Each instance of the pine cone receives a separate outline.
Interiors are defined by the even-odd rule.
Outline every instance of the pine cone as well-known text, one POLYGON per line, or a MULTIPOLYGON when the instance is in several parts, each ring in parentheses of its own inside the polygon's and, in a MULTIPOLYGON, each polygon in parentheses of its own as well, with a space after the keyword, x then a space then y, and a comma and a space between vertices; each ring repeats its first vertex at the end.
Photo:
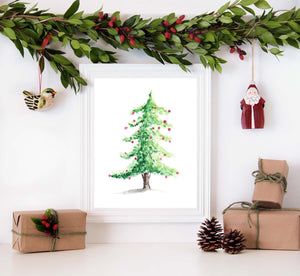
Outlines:
POLYGON ((202 224, 198 233, 198 237, 199 237, 198 241, 198 245, 200 246, 202 250, 207 251, 216 251, 216 249, 218 249, 222 247, 222 243, 223 237, 222 228, 218 221, 215 217, 211 217, 213 218, 211 220, 207 219, 202 224))
POLYGON ((236 230, 231 230, 229 233, 224 235, 223 248, 224 249, 226 253, 232 254, 236 254, 243 250, 246 246, 242 243, 245 241, 244 235, 239 231, 235 229, 236 230))

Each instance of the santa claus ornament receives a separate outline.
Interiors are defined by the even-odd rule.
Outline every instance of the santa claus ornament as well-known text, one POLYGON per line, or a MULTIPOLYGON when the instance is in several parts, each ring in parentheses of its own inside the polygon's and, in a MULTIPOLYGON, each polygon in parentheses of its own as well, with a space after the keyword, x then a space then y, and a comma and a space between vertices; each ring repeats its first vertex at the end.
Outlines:
POLYGON ((242 99, 241 104, 242 113, 241 120, 242 128, 245 129, 260 129, 264 128, 264 105, 265 101, 260 95, 256 85, 254 81, 254 60, 253 56, 254 52, 254 43, 252 43, 252 81, 247 90, 246 96, 242 99))

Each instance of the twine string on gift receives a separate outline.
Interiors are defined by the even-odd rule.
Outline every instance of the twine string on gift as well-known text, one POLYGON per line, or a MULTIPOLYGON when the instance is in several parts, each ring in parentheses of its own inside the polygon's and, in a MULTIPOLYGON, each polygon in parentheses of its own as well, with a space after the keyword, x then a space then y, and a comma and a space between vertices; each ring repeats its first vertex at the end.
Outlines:
POLYGON ((255 177, 255 184, 258 182, 266 181, 274 183, 280 183, 284 192, 287 192, 287 181, 285 176, 278 172, 273 174, 268 174, 262 171, 262 159, 259 159, 259 163, 258 164, 259 170, 253 171, 251 175, 255 177))
POLYGON ((263 208, 259 208, 259 202, 252 203, 245 201, 239 201, 231 204, 226 208, 223 211, 223 216, 230 208, 231 210, 232 206, 237 205, 239 204, 241 209, 246 209, 248 210, 247 215, 247 221, 250 228, 252 228, 250 215, 252 210, 256 211, 256 248, 259 249, 259 213, 260 209, 266 210, 263 208))
MULTIPOLYGON (((55 238, 49 236, 43 235, 33 234, 19 233, 14 230, 11 230, 13 234, 17 235, 18 236, 32 237, 43 238, 52 238, 52 244, 51 251, 55 251, 56 241, 59 237, 55 237, 55 238)), ((60 236, 67 235, 85 235, 88 233, 86 232, 74 232, 72 233, 60 233, 60 236)))

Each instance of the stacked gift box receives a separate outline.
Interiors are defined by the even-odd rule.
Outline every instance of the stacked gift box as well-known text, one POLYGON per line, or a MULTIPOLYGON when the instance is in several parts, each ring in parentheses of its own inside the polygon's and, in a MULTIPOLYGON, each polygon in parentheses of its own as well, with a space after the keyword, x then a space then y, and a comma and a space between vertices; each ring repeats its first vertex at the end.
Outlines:
POLYGON ((300 209, 292 208, 282 208, 283 199, 287 189, 288 163, 284 160, 277 160, 259 159, 258 170, 253 172, 255 179, 255 186, 252 199, 252 203, 241 201, 233 203, 226 208, 223 213, 224 232, 227 233, 234 229, 241 231, 244 235, 246 240, 245 242, 246 248, 259 249, 294 250, 300 250, 300 209))

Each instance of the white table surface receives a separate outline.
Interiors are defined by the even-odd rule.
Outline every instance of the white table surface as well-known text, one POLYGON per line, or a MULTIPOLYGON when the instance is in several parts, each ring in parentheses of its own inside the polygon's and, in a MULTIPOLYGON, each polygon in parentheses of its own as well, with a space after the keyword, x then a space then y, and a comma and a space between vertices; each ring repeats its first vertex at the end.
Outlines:
POLYGON ((10 248, 10 245, 2 244, 0 247, 0 275, 3 276, 36 276, 70 276, 84 275, 107 276, 169 276, 211 276, 217 276, 218 275, 227 276, 243 275, 248 276, 272 275, 289 276, 300 275, 300 251, 279 251, 257 250, 246 250, 242 253, 237 255, 230 255, 221 251, 214 253, 208 253, 200 251, 195 244, 89 244, 85 250, 41 253, 22 254, 10 248))

